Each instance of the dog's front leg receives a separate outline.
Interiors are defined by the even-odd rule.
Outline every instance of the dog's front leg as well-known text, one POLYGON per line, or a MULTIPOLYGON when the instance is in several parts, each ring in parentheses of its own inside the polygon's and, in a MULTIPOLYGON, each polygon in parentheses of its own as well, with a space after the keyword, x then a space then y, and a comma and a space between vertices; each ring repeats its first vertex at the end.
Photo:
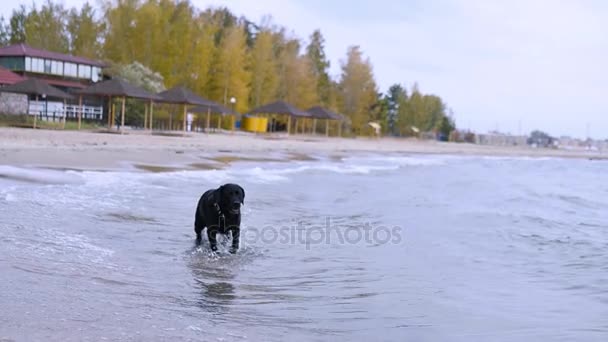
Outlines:
POLYGON ((216 250, 217 252, 217 241, 216 236, 218 232, 218 231, 217 227, 208 227, 207 230, 207 235, 209 242, 211 250, 215 252, 216 250))
POLYGON ((240 228, 238 227, 234 227, 234 226, 230 228, 230 229, 232 237, 232 245, 229 251, 230 253, 234 254, 239 249, 240 237, 240 228))

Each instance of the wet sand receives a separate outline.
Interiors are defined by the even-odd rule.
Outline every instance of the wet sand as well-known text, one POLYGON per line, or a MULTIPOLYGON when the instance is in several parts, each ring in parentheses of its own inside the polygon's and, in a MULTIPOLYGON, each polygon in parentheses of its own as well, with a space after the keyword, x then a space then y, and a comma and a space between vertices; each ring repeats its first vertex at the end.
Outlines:
POLYGON ((314 154, 320 153, 337 158, 359 152, 400 152, 404 153, 547 157, 581 158, 608 159, 607 153, 578 150, 538 149, 527 147, 483 146, 471 144, 389 138, 328 138, 323 136, 281 135, 272 136, 248 134, 242 132, 206 134, 202 133, 164 134, 139 131, 130 131, 125 135, 83 131, 36 130, 13 128, 0 128, 0 164, 9 165, 98 170, 106 170, 130 168, 155 172, 177 169, 206 169, 221 168, 225 165, 238 160, 259 161, 310 160, 314 154))

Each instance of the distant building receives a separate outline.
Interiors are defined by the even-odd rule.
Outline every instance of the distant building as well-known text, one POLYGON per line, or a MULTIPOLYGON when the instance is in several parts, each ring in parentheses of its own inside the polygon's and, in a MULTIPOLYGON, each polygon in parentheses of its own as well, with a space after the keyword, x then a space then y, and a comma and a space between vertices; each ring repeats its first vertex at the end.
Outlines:
MULTIPOLYGON (((0 65, 5 70, 0 72, 0 84, 12 84, 17 82, 9 83, 16 75, 23 78, 36 78, 44 80, 51 85, 68 92, 84 88, 94 83, 102 80, 105 64, 99 61, 38 49, 22 43, 0 48, 0 65), (5 71, 11 72, 9 76, 5 71), (3 78, 7 83, 2 83, 3 78)), ((29 103, 28 113, 32 115, 43 112, 46 114, 53 113, 53 119, 58 115, 63 116, 64 112, 69 117, 76 117, 77 109, 74 103, 64 106, 63 102, 45 101, 31 97, 29 103)), ((85 99, 85 118, 101 120, 103 109, 100 101, 93 99, 85 99)))
POLYGON ((487 134, 477 134, 475 137, 475 143, 481 145, 506 146, 522 146, 526 145, 527 141, 527 136, 521 136, 505 134, 503 133, 492 132, 487 134))

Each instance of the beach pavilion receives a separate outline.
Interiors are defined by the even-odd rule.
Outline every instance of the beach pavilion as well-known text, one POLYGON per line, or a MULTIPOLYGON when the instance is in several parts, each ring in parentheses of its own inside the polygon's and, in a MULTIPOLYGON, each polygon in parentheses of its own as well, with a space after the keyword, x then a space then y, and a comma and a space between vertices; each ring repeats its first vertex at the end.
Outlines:
POLYGON ((326 136, 329 136, 329 129, 330 121, 338 122, 338 136, 341 136, 341 132, 342 122, 344 121, 344 117, 342 114, 336 113, 320 106, 317 106, 310 108, 306 111, 313 117, 313 133, 316 127, 316 119, 325 120, 326 124, 326 136))
POLYGON ((216 111, 219 104, 203 98, 195 94, 184 86, 177 86, 157 94, 162 100, 162 102, 179 105, 183 105, 183 130, 187 131, 187 115, 189 106, 194 106, 208 108, 211 110, 216 111))
POLYGON ((234 130, 235 126, 235 118, 239 113, 213 101, 209 101, 209 104, 201 105, 192 108, 191 111, 197 113, 207 113, 206 126, 206 132, 210 132, 211 120, 211 114, 219 114, 219 116, 217 128, 220 129, 221 128, 222 118, 225 115, 230 115, 232 120, 231 125, 231 130, 234 130))
POLYGON ((291 128, 291 122, 292 116, 295 120, 296 132, 297 130, 297 119, 300 118, 304 119, 311 118, 311 114, 304 111, 298 109, 288 103, 284 101, 278 101, 255 108, 248 113, 253 114, 257 114, 276 115, 287 116, 287 132, 289 135, 291 128))
MULTIPOLYGON (((54 99, 60 99, 64 101, 64 109, 62 115, 63 126, 65 126, 66 115, 65 114, 65 101, 69 99, 73 99, 73 96, 61 90, 50 85, 44 81, 39 79, 32 78, 1 88, 2 92, 24 94, 28 96, 27 114, 30 115, 30 103, 29 96, 35 96, 37 103, 39 97, 45 100, 49 98, 54 99)), ((44 111, 46 117, 46 106, 43 111, 35 112, 34 115, 34 128, 36 128, 36 120, 39 115, 42 116, 42 112, 44 111)))
MULTIPOLYGON (((120 130, 122 134, 124 126, 126 98, 131 98, 148 101, 150 106, 150 123, 152 120, 154 101, 161 101, 162 98, 141 88, 131 84, 120 78, 115 78, 109 80, 97 83, 84 89, 75 91, 76 94, 80 95, 80 103, 82 103, 82 96, 85 95, 103 97, 108 97, 111 104, 113 98, 122 98, 122 105, 120 130)), ((108 128, 111 129, 114 118, 114 107, 110 105, 108 110, 108 128)), ((145 116, 145 120, 147 120, 147 113, 145 116)))

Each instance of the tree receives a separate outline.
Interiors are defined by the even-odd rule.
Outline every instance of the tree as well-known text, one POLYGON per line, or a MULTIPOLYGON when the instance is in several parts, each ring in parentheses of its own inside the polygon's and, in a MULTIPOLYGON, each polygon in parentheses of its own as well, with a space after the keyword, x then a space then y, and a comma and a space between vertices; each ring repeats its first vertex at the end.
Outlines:
POLYGON ((350 118, 352 127, 353 133, 357 134, 361 134, 363 129, 371 118, 371 108, 376 103, 377 97, 377 89, 373 74, 371 63, 368 58, 364 60, 359 46, 352 46, 348 48, 346 61, 342 63, 342 73, 340 81, 340 86, 342 105, 342 112, 350 118))
POLYGON ((234 97, 237 99, 236 107, 237 111, 245 111, 247 107, 249 92, 248 86, 250 82, 250 75, 246 68, 248 59, 245 33, 242 27, 234 26, 227 29, 217 50, 213 68, 214 73, 212 81, 212 98, 221 103, 227 106, 229 98, 234 97))
POLYGON ((300 56, 300 42, 295 39, 285 39, 284 35, 279 42, 284 42, 284 44, 280 44, 278 61, 279 88, 278 88, 277 97, 301 109, 306 109, 316 104, 317 100, 316 87, 316 83, 313 72, 313 68, 311 60, 306 56, 300 56))
POLYGON ((90 58, 99 58, 101 53, 101 43, 100 38, 103 31, 103 25, 95 19, 95 10, 87 1, 79 11, 76 7, 71 9, 68 16, 66 29, 69 34, 69 45, 70 53, 74 55, 90 58))
POLYGON ((69 53, 69 41, 66 29, 66 24, 67 12, 62 4, 54 3, 51 0, 47 0, 38 12, 35 5, 25 18, 25 32, 26 42, 30 45, 42 49, 64 53, 69 53))
POLYGON ((109 72, 114 75, 121 78, 133 85, 143 88, 150 92, 157 93, 165 90, 164 77, 159 73, 154 71, 140 63, 136 61, 126 65, 119 65, 114 67, 109 72))
POLYGON ((440 123, 438 128, 439 136, 439 140, 444 141, 448 141, 450 136, 451 132, 455 130, 455 125, 453 119, 447 116, 443 116, 440 123))
POLYGON ((7 45, 10 41, 10 27, 5 21, 5 20, 4 16, 0 16, 0 45, 3 46, 7 45))
POLYGON ((393 84, 390 88, 385 98, 387 102, 387 108, 385 126, 386 124, 387 129, 392 135, 396 135, 399 130, 398 128, 399 116, 400 111, 406 110, 405 106, 408 99, 407 93, 405 89, 399 84, 393 84))
POLYGON ((330 63, 325 54, 324 48, 325 40, 320 31, 316 29, 310 37, 310 42, 306 49, 306 54, 312 63, 312 72, 316 82, 316 90, 321 104, 326 107, 330 105, 330 78, 328 72, 330 65, 330 63))
POLYGON ((250 107, 253 108, 272 101, 276 96, 278 84, 277 72, 277 63, 273 48, 273 41, 272 32, 267 29, 263 29, 256 36, 251 54, 251 64, 250 107))
POLYGON ((192 58, 192 67, 193 78, 191 86, 192 90, 199 94, 211 94, 210 87, 212 84, 212 77, 213 57, 215 56, 217 48, 215 44, 215 35, 220 29, 216 22, 210 20, 209 13, 206 12, 201 14, 193 21, 196 28, 194 52, 192 58))
POLYGON ((18 8, 13 10, 9 23, 10 32, 10 36, 9 40, 11 44, 22 43, 26 43, 26 33, 25 28, 27 13, 26 7, 22 3, 18 8))
POLYGON ((135 29, 134 21, 138 7, 138 0, 128 0, 118 1, 115 6, 113 1, 105 0, 103 5, 105 16, 106 32, 104 38, 104 45, 103 50, 105 58, 119 64, 127 64, 136 60, 135 55, 138 47, 135 43, 134 34, 135 29))

